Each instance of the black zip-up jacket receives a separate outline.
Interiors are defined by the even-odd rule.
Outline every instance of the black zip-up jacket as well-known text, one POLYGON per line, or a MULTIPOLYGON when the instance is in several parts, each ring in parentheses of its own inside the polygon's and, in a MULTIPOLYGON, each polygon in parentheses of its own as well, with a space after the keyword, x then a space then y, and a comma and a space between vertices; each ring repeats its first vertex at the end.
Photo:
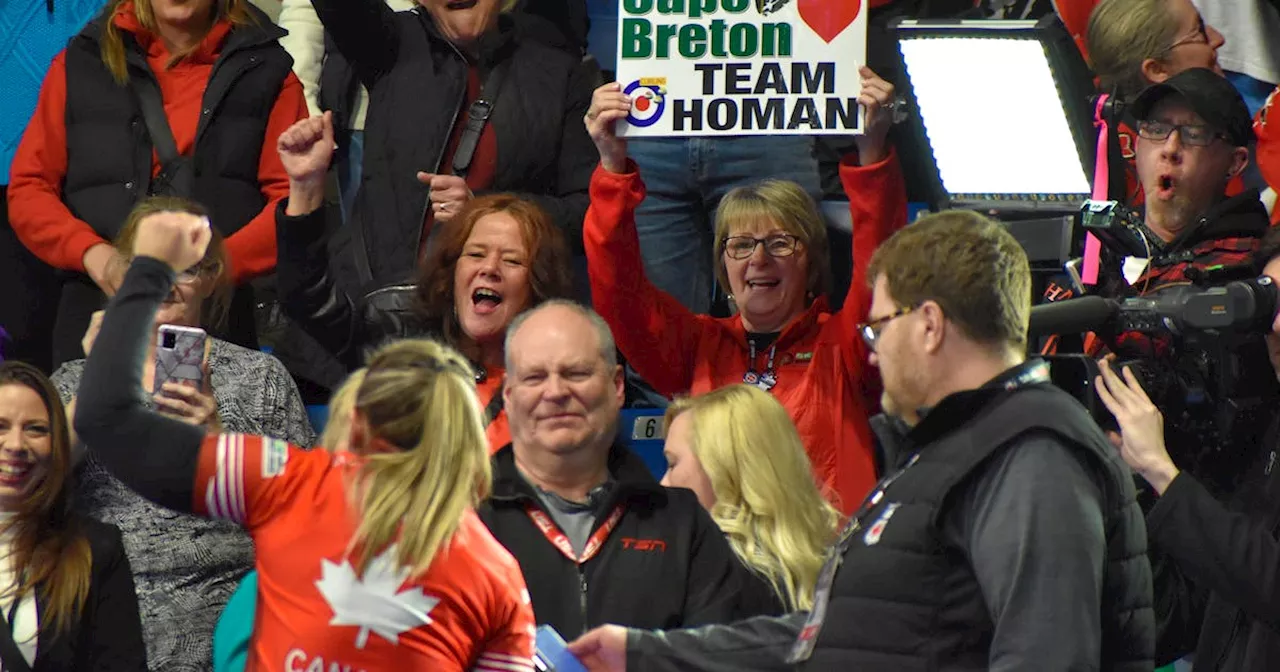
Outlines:
MULTIPOLYGON (((442 172, 442 159, 454 124, 464 123, 468 63, 456 47, 441 36, 427 12, 420 7, 408 12, 394 12, 381 0, 312 0, 321 22, 370 94, 364 141, 364 172, 349 226, 341 228, 333 243, 341 280, 366 290, 405 280, 416 269, 428 199, 428 188, 417 180, 417 171, 442 172)), ((506 60, 510 64, 489 121, 496 136, 498 158, 492 191, 517 193, 537 202, 566 232, 568 240, 581 250, 581 228, 588 201, 588 183, 599 156, 582 122, 599 76, 598 70, 565 51, 519 36, 510 17, 502 16, 499 28, 479 39, 477 64, 483 82, 496 63, 506 60)))
POLYGON ((1179 473, 1146 517, 1152 546, 1166 553, 1172 561, 1166 581, 1157 581, 1157 602, 1161 624, 1162 662, 1168 662, 1194 650, 1197 671, 1264 672, 1280 669, 1280 596, 1275 587, 1280 581, 1280 471, 1276 454, 1280 447, 1280 422, 1273 423, 1261 450, 1257 452, 1240 489, 1227 505, 1217 500, 1190 473, 1179 473))
POLYGON ((533 487, 518 473, 511 445, 495 453, 493 494, 477 511, 495 537, 519 562, 530 592, 537 623, 552 625, 565 639, 573 639, 592 627, 609 623, 647 629, 676 628, 728 622, 736 617, 743 571, 717 526, 688 489, 665 488, 657 483, 642 460, 624 446, 616 445, 611 449, 608 468, 615 484, 601 503, 593 533, 619 503, 625 503, 625 512, 597 554, 580 566, 560 552, 535 525, 525 509, 531 504, 546 512, 533 487))

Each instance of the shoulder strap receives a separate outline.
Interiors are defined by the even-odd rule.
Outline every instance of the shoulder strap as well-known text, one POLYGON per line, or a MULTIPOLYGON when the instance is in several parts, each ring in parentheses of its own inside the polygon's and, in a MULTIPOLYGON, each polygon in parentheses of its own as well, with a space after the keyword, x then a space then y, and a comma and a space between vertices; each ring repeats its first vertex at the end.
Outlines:
MULTIPOLYGON (((471 105, 468 111, 466 123, 453 157, 452 170, 454 175, 465 178, 471 166, 481 136, 495 106, 510 65, 510 58, 505 58, 498 61, 489 72, 484 82, 479 96, 471 105)), ((422 257, 428 256, 436 243, 441 227, 432 226, 427 236, 422 257)), ((424 207, 424 220, 430 206, 429 200, 424 207)), ((357 261, 360 262, 358 250, 357 261)))
POLYGON ((153 79, 132 71, 130 77, 130 85, 138 98, 150 138, 156 150, 162 166, 168 166, 178 155, 175 139, 164 111, 162 98, 158 85, 153 79))
POLYGON ((32 672, 32 668, 20 651, 12 635, 12 621, 17 608, 21 601, 15 595, 15 600, 7 616, 0 614, 0 662, 5 672, 32 672))
POLYGON ((484 409, 484 425, 486 429, 493 423, 496 418, 504 409, 504 400, 501 386, 487 404, 484 409))
POLYGON ((452 167, 455 175, 465 177, 469 171, 480 137, 496 103, 510 65, 510 58, 503 58, 496 63, 490 71, 482 87, 480 95, 470 106, 466 123, 453 158, 452 167))

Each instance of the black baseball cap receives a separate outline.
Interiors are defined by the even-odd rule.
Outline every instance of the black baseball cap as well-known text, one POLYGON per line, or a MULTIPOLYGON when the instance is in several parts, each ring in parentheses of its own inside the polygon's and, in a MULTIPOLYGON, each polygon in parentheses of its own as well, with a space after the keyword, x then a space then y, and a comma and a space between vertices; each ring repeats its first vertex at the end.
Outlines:
POLYGON ((1131 111, 1137 120, 1147 120, 1149 114, 1161 100, 1170 95, 1177 94, 1184 98, 1191 109, 1209 125, 1224 133, 1235 146, 1242 147, 1252 146, 1257 140, 1253 130, 1253 120, 1243 99, 1234 86, 1225 78, 1212 70, 1204 68, 1192 68, 1178 73, 1162 83, 1153 85, 1141 92, 1131 105, 1131 111))

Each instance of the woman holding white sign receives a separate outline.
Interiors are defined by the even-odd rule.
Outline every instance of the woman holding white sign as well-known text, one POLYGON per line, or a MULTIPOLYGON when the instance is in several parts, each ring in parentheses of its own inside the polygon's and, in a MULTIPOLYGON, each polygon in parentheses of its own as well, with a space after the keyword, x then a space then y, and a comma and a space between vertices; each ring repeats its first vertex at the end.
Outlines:
POLYGON ((832 314, 825 298, 830 276, 825 223, 812 199, 795 183, 772 179, 732 191, 721 202, 716 216, 715 261, 719 282, 730 289, 740 314, 726 319, 694 314, 645 278, 633 213, 646 192, 635 163, 628 158, 626 141, 614 134, 614 123, 629 116, 631 101, 615 82, 598 88, 584 121, 602 159, 592 179, 584 234, 594 306, 612 327, 620 349, 639 374, 662 394, 703 393, 732 383, 751 383, 774 394, 794 420, 826 496, 846 515, 874 484, 876 470, 868 418, 877 403, 877 379, 866 368, 867 356, 856 327, 866 317, 870 294, 863 272, 875 248, 906 221, 906 194, 897 158, 887 142, 895 87, 863 67, 860 102, 867 110, 865 134, 857 138, 857 152, 845 158, 840 169, 855 224, 853 246, 854 275, 843 309, 832 314))

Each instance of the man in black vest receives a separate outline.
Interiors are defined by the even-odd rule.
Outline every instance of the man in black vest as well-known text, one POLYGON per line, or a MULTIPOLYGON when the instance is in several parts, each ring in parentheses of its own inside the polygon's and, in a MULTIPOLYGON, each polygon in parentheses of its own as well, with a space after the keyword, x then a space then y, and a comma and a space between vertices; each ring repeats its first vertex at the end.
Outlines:
POLYGON ((874 422, 890 473, 872 492, 844 531, 817 582, 814 611, 775 619, 757 618, 731 625, 664 633, 600 629, 570 647, 593 670, 931 670, 1152 670, 1154 639, 1150 570, 1145 554, 1145 530, 1130 474, 1081 405, 1049 383, 1047 364, 1024 358, 1031 282, 1026 254, 1002 226, 975 213, 954 211, 930 216, 897 233, 875 253, 866 277, 875 279, 870 319, 860 328, 872 362, 881 368, 886 413, 874 422))

